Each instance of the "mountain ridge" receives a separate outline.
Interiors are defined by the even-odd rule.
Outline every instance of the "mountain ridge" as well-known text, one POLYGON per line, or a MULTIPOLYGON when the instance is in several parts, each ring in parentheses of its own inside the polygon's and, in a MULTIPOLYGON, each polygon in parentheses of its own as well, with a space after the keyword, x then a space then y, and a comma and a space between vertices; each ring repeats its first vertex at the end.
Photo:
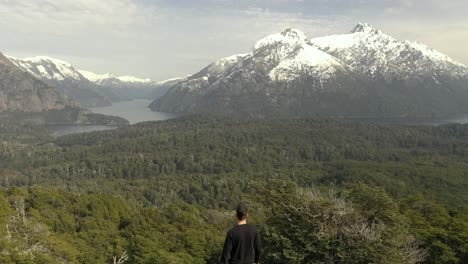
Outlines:
POLYGON ((120 76, 116 76, 112 73, 97 74, 93 72, 85 70, 78 70, 84 77, 93 82, 97 84, 104 84, 107 80, 111 79, 115 79, 121 81, 121 82, 132 83, 153 83, 153 82, 150 78, 142 79, 134 76, 126 75, 120 76))
POLYGON ((401 42, 366 23, 359 23, 349 34, 339 34, 316 38, 309 40, 309 44, 331 55, 367 74, 374 74, 378 70, 389 78, 402 77, 397 75, 407 71, 407 76, 417 74, 431 68, 429 64, 433 64, 446 72, 444 73, 452 72, 459 76, 466 76, 468 72, 466 66, 452 59, 446 55, 434 50, 423 44, 418 42, 405 41, 401 42), (411 65, 404 65, 410 61, 411 65))
POLYGON ((257 116, 316 116, 339 117, 426 117, 468 113, 468 69, 463 65, 442 54, 416 42, 400 41, 367 24, 359 23, 350 33, 310 39, 300 30, 289 28, 280 33, 270 35, 256 42, 250 53, 232 56, 218 60, 199 72, 175 85, 162 97, 154 101, 150 106, 154 111, 177 112, 218 112, 257 116))
POLYGON ((39 112, 51 110, 61 110, 70 107, 76 107, 77 104, 61 93, 45 83, 37 79, 32 75, 16 66, 9 58, 0 53, 0 112, 39 112))
POLYGON ((78 70, 70 63, 63 60, 46 56, 38 56, 19 59, 12 56, 6 56, 10 61, 25 72, 27 72, 37 79, 41 80, 51 86, 56 87, 60 91, 76 101, 83 107, 90 108, 108 106, 115 102, 137 99, 148 99, 153 100, 164 94, 170 86, 176 83, 177 78, 168 82, 159 83, 155 82, 150 79, 144 79, 128 75, 116 76, 111 73, 99 74, 83 70, 78 70))
POLYGON ((180 77, 174 78, 157 82, 147 78, 145 79, 127 75, 121 76, 116 76, 112 73, 98 74, 84 70, 79 70, 81 74, 82 74, 91 81, 100 86, 104 90, 117 94, 120 98, 125 100, 140 99, 148 99, 153 100, 165 94, 170 87, 184 79, 180 77))
POLYGON ((81 73, 76 70, 72 64, 65 61, 45 56, 39 56, 20 59, 11 56, 7 56, 9 60, 24 71, 29 73, 38 79, 43 81, 49 85, 55 87, 69 97, 80 103, 81 107, 89 107, 108 106, 112 104, 109 96, 101 92, 97 86, 84 77, 81 73))

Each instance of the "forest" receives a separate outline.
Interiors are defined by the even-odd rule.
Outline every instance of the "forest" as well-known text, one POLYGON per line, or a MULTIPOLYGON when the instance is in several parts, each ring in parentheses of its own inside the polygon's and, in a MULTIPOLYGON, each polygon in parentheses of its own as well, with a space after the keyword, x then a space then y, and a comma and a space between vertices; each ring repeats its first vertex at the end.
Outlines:
POLYGON ((239 201, 249 204, 252 216, 250 221, 259 227, 265 250, 261 263, 468 263, 468 125, 454 124, 439 126, 410 126, 327 119, 254 119, 209 115, 193 115, 166 121, 142 123, 113 130, 51 138, 45 128, 8 121, 0 124, 0 263, 115 263, 120 260, 124 263, 217 263, 227 230, 235 224, 233 209, 239 201))

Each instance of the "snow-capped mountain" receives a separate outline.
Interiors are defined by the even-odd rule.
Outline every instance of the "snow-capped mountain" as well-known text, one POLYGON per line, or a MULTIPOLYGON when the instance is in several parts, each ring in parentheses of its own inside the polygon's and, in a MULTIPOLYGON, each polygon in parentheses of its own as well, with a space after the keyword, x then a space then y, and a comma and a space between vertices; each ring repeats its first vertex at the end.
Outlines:
POLYGON ((49 85, 55 87, 62 92, 71 98, 77 101, 84 107, 106 106, 111 104, 111 100, 106 95, 101 93, 96 85, 88 80, 69 63, 64 61, 44 56, 35 57, 20 59, 8 56, 9 60, 25 72, 27 72, 36 78, 43 81, 49 85))
POLYGON ((116 78, 120 80, 120 81, 128 83, 151 83, 154 82, 150 79, 142 79, 132 76, 128 76, 128 75, 126 76, 121 76, 116 78))
POLYGON ((81 74, 90 81, 96 83, 97 85, 98 83, 104 80, 115 78, 115 76, 111 73, 102 74, 98 74, 88 71, 82 70, 78 70, 80 74, 81 74))
POLYGON ((303 32, 293 29, 288 29, 280 34, 275 34, 267 37, 257 42, 254 47, 253 56, 257 57, 262 56, 265 62, 271 65, 276 65, 269 72, 268 76, 275 81, 291 81, 302 76, 306 73, 311 74, 319 74, 321 78, 325 79, 334 75, 337 69, 345 69, 344 65, 334 57, 314 47, 307 44, 307 37, 303 32))
POLYGON ((161 86, 172 86, 180 82, 189 76, 185 77, 178 77, 165 80, 157 82, 156 81, 156 85, 161 86))
POLYGON ((101 85, 105 85, 111 82, 115 82, 121 84, 121 83, 134 84, 147 84, 152 83, 154 82, 150 79, 143 79, 132 76, 116 76, 112 73, 98 74, 88 71, 83 70, 79 70, 80 73, 89 80, 97 84, 101 85))
POLYGON ((25 72, 13 63, 6 57, 0 53, 0 112, 40 112, 50 110, 60 110, 69 107, 74 107, 78 105, 54 88, 37 79, 29 73, 25 72))
POLYGON ((79 72, 88 79, 101 87, 102 90, 113 92, 121 98, 125 100, 140 99, 148 99, 153 100, 163 95, 173 85, 183 79, 179 78, 176 78, 160 82, 156 82, 149 79, 144 79, 132 76, 116 76, 112 73, 98 74, 89 71, 81 70, 79 72))
POLYGON ((151 100, 154 100, 161 97, 162 96, 167 93, 167 92, 171 87, 184 80, 186 78, 180 77, 175 77, 177 78, 173 78, 161 81, 155 83, 155 88, 150 92, 148 97, 146 98, 151 98, 151 100))
POLYGON ((377 78, 382 77, 388 82, 398 79, 404 79, 431 74, 436 70, 438 75, 450 75, 456 77, 466 77, 466 66, 455 61, 443 54, 428 47, 422 43, 406 41, 402 42, 367 24, 359 23, 349 34, 335 35, 317 38, 310 40, 310 44, 315 47, 334 56, 354 69, 373 78, 377 78))
MULTIPOLYGON (((326 97, 326 92, 335 92, 337 97, 344 102, 351 95, 347 89, 340 89, 344 87, 352 87, 354 91, 362 93, 360 83, 355 78, 350 68, 332 56, 308 44, 308 40, 304 33, 295 29, 287 29, 281 33, 268 36, 257 42, 250 53, 231 56, 217 61, 201 71, 179 83, 169 90, 167 94, 157 100, 150 106, 153 110, 175 112, 212 112, 239 113, 257 115, 302 115, 309 112, 322 112, 322 103, 317 103, 318 97, 314 94, 322 94, 326 97)), ((342 103, 340 107, 351 108, 358 108, 354 102, 342 103)))
POLYGON ((407 41, 401 42, 366 24, 359 24, 348 34, 309 39, 301 30, 287 29, 281 33, 268 36, 257 42, 250 53, 228 57, 217 61, 201 71, 185 79, 174 86, 162 97, 152 103, 151 108, 158 111, 179 112, 214 112, 247 114, 259 116, 433 116, 460 113, 468 113, 468 70, 465 66, 422 44, 407 41))
POLYGON ((84 77, 76 71, 70 63, 60 60, 45 56, 40 56, 21 59, 13 58, 15 57, 7 56, 11 61, 19 67, 27 71, 35 77, 39 79, 43 79, 61 81, 68 79, 79 81, 84 79, 84 77))

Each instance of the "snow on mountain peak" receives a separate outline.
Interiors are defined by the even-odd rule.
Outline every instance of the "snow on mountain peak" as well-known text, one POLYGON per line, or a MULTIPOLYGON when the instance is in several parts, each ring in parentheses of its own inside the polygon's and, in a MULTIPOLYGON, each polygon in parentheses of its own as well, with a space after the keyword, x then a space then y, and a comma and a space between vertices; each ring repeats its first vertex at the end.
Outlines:
POLYGON ((147 84, 152 83, 152 79, 142 79, 132 76, 125 76, 115 77, 112 73, 98 74, 88 71, 80 70, 76 70, 70 63, 57 59, 46 56, 39 56, 21 59, 14 58, 8 55, 8 59, 17 66, 25 71, 30 73, 37 78, 42 79, 61 81, 66 80, 82 81, 84 78, 95 83, 111 79, 126 83, 141 84, 147 84))
POLYGON ((257 42, 254 47, 254 52, 258 51, 265 47, 276 45, 285 45, 290 47, 294 47, 307 41, 307 37, 302 31, 295 29, 289 28, 278 34, 273 34, 266 37, 257 42))
POLYGON ((369 25, 364 23, 359 23, 349 34, 339 34, 315 38, 310 40, 308 43, 334 56, 341 54, 335 54, 350 49, 356 51, 361 50, 361 53, 368 48, 379 51, 395 49, 394 46, 398 41, 390 36, 385 34, 369 25))
POLYGON ((267 65, 272 65, 273 67, 269 74, 270 79, 277 81, 291 81, 296 79, 302 75, 305 71, 317 73, 321 79, 331 78, 337 69, 342 67, 341 62, 329 54, 308 43, 307 36, 300 30, 289 28, 278 34, 275 34, 265 37, 256 44, 253 52, 254 56, 263 58, 267 65))
POLYGON ((307 37, 304 32, 300 31, 301 30, 290 28, 288 28, 281 32, 281 36, 282 35, 286 37, 294 38, 302 40, 307 40, 307 37))
POLYGON ((69 63, 65 61, 61 60, 46 56, 34 56, 36 57, 32 57, 21 59, 24 61, 26 61, 34 63, 41 63, 46 62, 55 64, 59 64, 63 65, 67 67, 71 67, 73 66, 69 63))
POLYGON ((360 33, 358 32, 365 33, 370 33, 375 34, 382 33, 381 31, 375 28, 369 24, 367 23, 358 23, 351 32, 352 33, 360 33))
POLYGON ((222 74, 228 70, 226 69, 230 69, 239 63, 247 57, 251 55, 252 54, 249 53, 245 54, 238 54, 231 56, 219 59, 207 67, 206 75, 201 78, 207 79, 211 77, 218 76, 222 74))
POLYGON ((150 79, 142 79, 132 76, 128 76, 129 75, 125 76, 121 76, 117 77, 117 79, 123 82, 130 83, 150 83, 153 81, 150 79))
POLYGON ((42 79, 62 81, 66 79, 81 80, 83 76, 76 70, 73 67, 70 63, 60 60, 46 56, 39 56, 26 58, 22 59, 18 59, 10 56, 9 59, 17 66, 37 78, 42 79))
POLYGON ((210 66, 211 70, 216 70, 214 69, 221 70, 225 70, 223 69, 239 62, 241 60, 250 55, 250 53, 246 53, 248 54, 238 54, 231 56, 223 58, 222 58, 218 60, 210 66))
POLYGON ((270 79, 278 81, 290 81, 299 78, 307 71, 311 74, 316 74, 321 79, 327 79, 331 77, 336 73, 336 69, 342 67, 340 62, 337 59, 326 53, 321 51, 315 47, 308 45, 304 45, 301 50, 290 57, 280 62, 269 74, 270 79))
POLYGON ((455 61, 448 56, 433 49, 419 42, 415 42, 405 41, 405 44, 410 46, 416 50, 420 51, 422 55, 426 57, 431 59, 432 61, 441 62, 448 62, 452 64, 457 65, 461 67, 466 67, 465 65, 455 61))
MULTIPOLYGON (((220 59, 211 64, 203 71, 194 75, 182 85, 190 91, 196 90, 204 84, 210 83, 209 79, 214 80, 229 76, 244 67, 253 67, 252 65, 260 62, 268 68, 268 75, 272 81, 292 81, 298 78, 306 71, 319 73, 321 79, 326 79, 334 75, 337 69, 343 67, 339 60, 315 47, 307 43, 307 37, 302 31, 295 29, 289 28, 279 33, 270 35, 262 39, 256 43, 251 53, 235 55, 220 59), (254 58, 254 60, 249 60, 249 58, 254 58)), ((211 82, 216 85, 216 80, 211 82)))
POLYGON ((125 83, 140 84, 148 84, 154 82, 150 79, 142 79, 132 76, 116 76, 112 73, 98 74, 88 71, 83 70, 79 70, 79 71, 84 77, 93 82, 99 84, 105 83, 107 81, 112 80, 125 83))
POLYGON ((359 23, 349 34, 334 35, 312 39, 308 43, 339 59, 354 69, 359 69, 362 73, 374 76, 378 75, 383 77, 388 81, 395 79, 407 78, 416 74, 423 74, 436 69, 455 76, 466 74, 466 69, 460 68, 464 65, 462 65, 454 61, 447 56, 428 47, 420 43, 405 41, 403 42, 381 32, 368 24, 359 23))
POLYGON ((151 109, 159 111, 190 112, 225 111, 227 113, 244 113, 265 116, 290 111, 295 116, 301 113, 340 116, 407 116, 446 113, 466 109, 467 101, 466 80, 468 80, 468 70, 453 62, 446 56, 419 43, 400 41, 367 24, 360 23, 349 33, 306 40, 305 34, 298 30, 288 29, 280 33, 267 36, 256 43, 252 52, 244 56, 233 56, 216 61, 197 73, 171 87, 170 92, 151 104, 151 109))
POLYGON ((173 83, 181 81, 186 79, 192 76, 190 75, 183 77, 177 77, 168 79, 161 81, 156 82, 156 85, 163 86, 161 85, 165 85, 169 83, 173 83))
POLYGON ((112 78, 116 78, 115 77, 112 73, 98 74, 88 71, 83 70, 79 70, 80 73, 87 79, 93 82, 99 82, 100 80, 104 80, 112 78))

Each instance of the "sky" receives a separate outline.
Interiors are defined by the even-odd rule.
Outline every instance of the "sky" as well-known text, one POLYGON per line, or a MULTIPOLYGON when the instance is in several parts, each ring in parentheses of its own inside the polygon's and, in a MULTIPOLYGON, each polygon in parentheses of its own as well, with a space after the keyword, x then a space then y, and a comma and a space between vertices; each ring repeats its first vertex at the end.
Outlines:
POLYGON ((400 40, 419 41, 468 66, 468 15, 468 1, 464 0, 269 0, 0 0, 0 29, 1 35, 0 52, 17 57, 48 56, 70 62, 76 68, 101 73, 111 72, 117 75, 132 75, 157 81, 195 73, 217 59, 235 54, 250 52, 255 42, 263 37, 291 27, 304 31, 310 38, 334 34, 348 33, 359 22, 367 23, 400 40))

